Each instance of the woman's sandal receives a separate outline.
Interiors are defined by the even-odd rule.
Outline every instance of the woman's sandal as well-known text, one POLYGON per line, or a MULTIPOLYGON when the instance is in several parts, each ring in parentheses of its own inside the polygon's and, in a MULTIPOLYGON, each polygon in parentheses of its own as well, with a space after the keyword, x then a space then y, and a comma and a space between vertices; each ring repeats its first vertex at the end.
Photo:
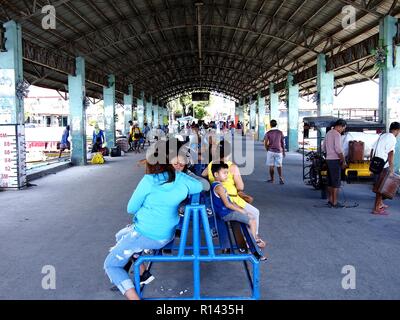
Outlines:
POLYGON ((263 255, 264 256, 260 256, 258 260, 261 261, 266 261, 268 258, 267 257, 263 255))
POLYGON ((261 238, 257 238, 259 239, 256 239, 256 243, 259 248, 263 248, 267 245, 266 244, 261 238))

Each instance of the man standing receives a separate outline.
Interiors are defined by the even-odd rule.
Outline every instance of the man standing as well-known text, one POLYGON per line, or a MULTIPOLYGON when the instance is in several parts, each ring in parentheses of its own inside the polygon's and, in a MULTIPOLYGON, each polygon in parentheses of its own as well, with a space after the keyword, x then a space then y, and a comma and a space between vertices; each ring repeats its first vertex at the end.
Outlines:
POLYGON ((327 132, 323 146, 323 151, 326 152, 326 159, 328 170, 328 206, 336 208, 342 208, 345 206, 337 201, 338 190, 341 185, 341 169, 343 169, 347 166, 344 155, 341 137, 341 135, 345 130, 347 124, 345 120, 339 118, 335 123, 333 128, 327 132))
MULTIPOLYGON (((390 126, 389 133, 382 134, 371 150, 371 160, 373 156, 381 158, 385 163, 384 171, 380 174, 386 174, 388 169, 392 173, 394 173, 394 157, 395 149, 397 141, 396 137, 400 134, 400 122, 393 122, 390 126)), ((383 203, 383 195, 377 192, 376 195, 374 207, 373 214, 386 215, 385 210, 388 206, 383 203)), ((374 178, 376 184, 377 183, 380 175, 376 174, 374 178)))
POLYGON ((278 175, 279 173, 280 184, 284 184, 282 172, 282 162, 285 155, 285 150, 284 137, 283 132, 278 129, 276 120, 271 120, 270 123, 271 129, 265 134, 264 139, 264 145, 267 152, 267 159, 266 163, 269 168, 270 178, 267 182, 274 183, 274 174, 275 166, 277 167, 278 175))
POLYGON ((127 151, 133 151, 133 133, 132 135, 133 129, 133 122, 131 119, 129 122, 129 127, 128 138, 129 150, 127 151))
POLYGON ((150 128, 147 122, 145 123, 144 124, 143 134, 144 136, 144 141, 142 147, 143 150, 144 148, 145 143, 147 140, 149 147, 150 145, 150 138, 149 136, 150 128))

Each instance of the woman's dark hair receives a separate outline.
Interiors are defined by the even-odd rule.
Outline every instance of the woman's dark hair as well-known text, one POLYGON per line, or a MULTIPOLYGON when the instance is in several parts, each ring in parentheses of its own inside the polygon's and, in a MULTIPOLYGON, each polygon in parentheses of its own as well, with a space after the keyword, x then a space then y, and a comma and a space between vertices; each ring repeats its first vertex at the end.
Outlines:
POLYGON ((153 154, 148 155, 146 159, 146 174, 156 174, 167 173, 168 177, 167 181, 164 183, 170 183, 175 181, 176 176, 175 171, 173 167, 169 162, 170 156, 173 157, 174 151, 170 152, 171 144, 169 140, 165 141, 161 140, 155 143, 153 154), (157 162, 150 161, 151 158, 157 159, 157 162))
POLYGON ((220 159, 222 159, 229 156, 231 153, 231 145, 228 141, 224 140, 222 140, 219 145, 219 153, 220 159))

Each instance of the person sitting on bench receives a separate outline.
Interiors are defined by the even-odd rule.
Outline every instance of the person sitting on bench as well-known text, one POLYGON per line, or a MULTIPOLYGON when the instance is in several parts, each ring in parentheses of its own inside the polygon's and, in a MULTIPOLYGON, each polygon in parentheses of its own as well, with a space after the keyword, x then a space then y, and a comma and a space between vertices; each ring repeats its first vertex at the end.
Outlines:
POLYGON ((257 236, 257 223, 255 218, 248 212, 236 204, 231 201, 228 195, 226 190, 222 184, 227 179, 228 175, 229 166, 222 162, 220 163, 212 163, 211 170, 215 181, 212 183, 211 188, 212 201, 215 212, 222 220, 227 221, 237 221, 248 225, 253 236, 256 241, 257 245, 261 248, 265 248, 265 243, 262 239, 257 236))
MULTIPOLYGON (((135 253, 139 253, 146 249, 160 250, 174 238, 175 229, 179 222, 178 205, 189 195, 200 193, 202 189, 201 183, 195 179, 181 172, 176 172, 170 164, 167 155, 163 150, 169 150, 163 145, 168 141, 159 141, 154 147, 153 152, 149 152, 146 161, 146 173, 137 186, 127 206, 128 213, 134 215, 133 225, 118 233, 117 244, 110 251, 104 263, 104 268, 111 282, 116 285, 123 295, 130 300, 140 300, 128 273, 124 267, 135 253)), ((140 270, 141 276, 147 270, 142 263, 140 270)))
MULTIPOLYGON (((256 220, 257 230, 258 235, 259 223, 260 210, 251 204, 249 199, 245 199, 243 198, 244 183, 241 176, 239 168, 236 164, 229 160, 231 156, 231 144, 225 140, 220 142, 218 148, 213 156, 213 159, 204 170, 202 174, 203 177, 208 177, 209 182, 212 183, 216 180, 215 179, 212 173, 211 168, 214 163, 220 163, 222 162, 228 165, 228 175, 226 179, 222 184, 228 193, 231 201, 238 206, 243 209, 247 212, 256 220)), ((258 242, 263 242, 257 235, 258 242)))

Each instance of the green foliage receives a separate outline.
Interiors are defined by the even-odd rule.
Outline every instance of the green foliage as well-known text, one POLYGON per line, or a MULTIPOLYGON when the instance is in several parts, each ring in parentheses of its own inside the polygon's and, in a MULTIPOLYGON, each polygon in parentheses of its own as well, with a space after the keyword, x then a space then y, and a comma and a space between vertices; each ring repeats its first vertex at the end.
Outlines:
POLYGON ((379 71, 383 69, 386 65, 386 61, 388 53, 388 51, 386 47, 384 45, 384 41, 382 40, 380 40, 377 48, 372 50, 370 54, 374 55, 375 63, 375 68, 379 70, 379 71))
POLYGON ((208 115, 206 108, 209 104, 209 101, 193 102, 191 93, 188 95, 183 95, 176 99, 170 102, 169 105, 171 109, 174 114, 175 118, 187 116, 193 116, 198 119, 201 120, 208 115))
POLYGON ((195 116, 197 119, 201 120, 208 115, 208 113, 206 109, 206 106, 208 106, 208 102, 200 102, 196 104, 194 108, 195 116))

